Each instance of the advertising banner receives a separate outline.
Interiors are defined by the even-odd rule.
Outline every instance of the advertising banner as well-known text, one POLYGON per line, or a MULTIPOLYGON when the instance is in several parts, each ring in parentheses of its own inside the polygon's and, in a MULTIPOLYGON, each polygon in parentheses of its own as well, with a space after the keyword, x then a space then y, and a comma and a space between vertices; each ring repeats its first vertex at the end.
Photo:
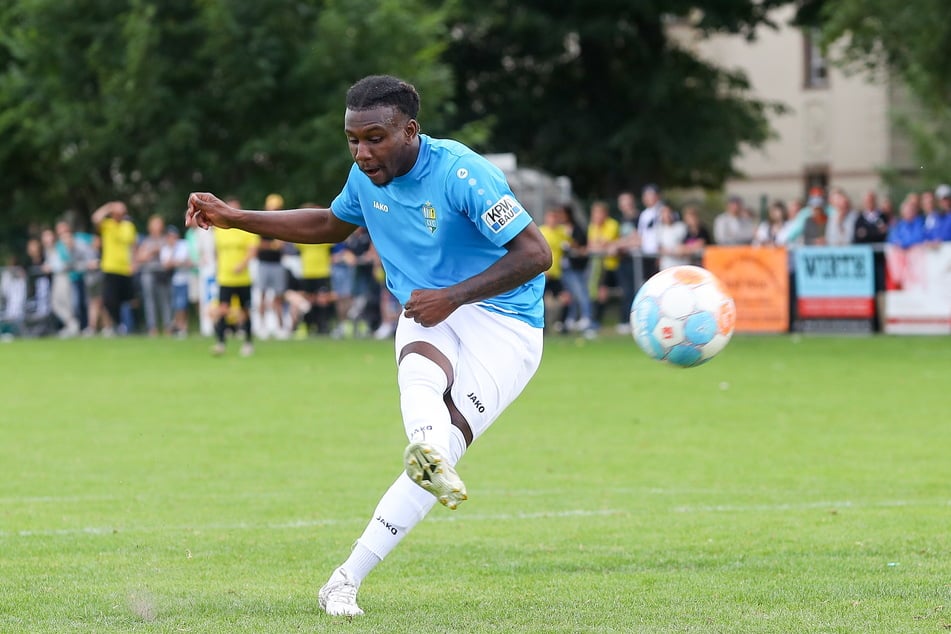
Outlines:
POLYGON ((797 316, 801 319, 850 319, 871 320, 875 315, 873 251, 867 244, 843 247, 819 246, 797 248, 794 254, 795 280, 797 303, 797 316))
POLYGON ((891 334, 951 334, 951 243, 946 242, 938 245, 919 245, 906 250, 889 244, 885 251, 887 278, 885 305, 884 331, 891 334))
POLYGON ((789 263, 786 249, 779 247, 711 246, 704 250, 703 265, 723 282, 734 299, 736 306, 736 332, 772 333, 785 332, 789 329, 789 263))

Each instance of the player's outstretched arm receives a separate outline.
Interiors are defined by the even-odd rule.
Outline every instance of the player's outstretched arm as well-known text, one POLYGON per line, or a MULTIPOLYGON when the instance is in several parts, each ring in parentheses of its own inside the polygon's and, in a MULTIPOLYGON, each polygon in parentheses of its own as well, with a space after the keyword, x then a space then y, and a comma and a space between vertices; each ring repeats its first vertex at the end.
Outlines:
POLYGON ((356 226, 338 219, 329 209, 300 209, 281 211, 253 211, 234 209, 211 193, 192 193, 188 199, 185 221, 193 220, 196 226, 205 229, 213 227, 226 228, 235 228, 280 240, 298 243, 334 243, 342 241, 355 230, 356 226))
POLYGON ((428 289, 414 290, 404 308, 406 316, 427 327, 441 322, 459 306, 491 298, 513 289, 529 281, 550 268, 552 261, 552 254, 549 245, 534 223, 529 225, 505 245, 507 253, 483 272, 445 289, 428 289))

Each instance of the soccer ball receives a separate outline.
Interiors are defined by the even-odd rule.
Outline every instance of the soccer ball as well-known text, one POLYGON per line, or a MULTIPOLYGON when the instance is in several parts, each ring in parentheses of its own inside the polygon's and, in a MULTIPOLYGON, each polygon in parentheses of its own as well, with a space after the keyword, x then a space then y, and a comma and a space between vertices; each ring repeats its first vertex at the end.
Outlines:
POLYGON ((681 367, 692 367, 707 362, 724 348, 733 334, 736 315, 735 303, 719 279, 705 269, 695 266, 683 265, 665 269, 648 279, 637 293, 631 307, 630 324, 634 340, 651 358, 681 367))

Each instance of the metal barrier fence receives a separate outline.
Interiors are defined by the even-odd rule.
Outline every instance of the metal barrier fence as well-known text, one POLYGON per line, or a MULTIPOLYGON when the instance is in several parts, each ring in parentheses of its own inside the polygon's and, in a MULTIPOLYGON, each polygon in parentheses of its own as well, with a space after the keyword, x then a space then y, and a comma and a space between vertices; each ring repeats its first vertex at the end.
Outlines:
MULTIPOLYGON (((951 242, 943 245, 904 250, 882 244, 844 246, 779 248, 771 247, 710 247, 690 257, 690 262, 710 269, 722 279, 737 302, 737 329, 741 332, 828 331, 833 332, 951 332, 951 242)), ((35 268, 1 267, 0 272, 0 336, 46 336, 60 334, 71 314, 80 322, 86 322, 80 308, 85 304, 83 277, 64 273, 57 276, 35 268)), ((637 290, 658 267, 658 258, 634 251, 623 256, 617 276, 620 284, 611 301, 620 302, 619 309, 629 306, 637 290)), ((597 269, 606 255, 594 255, 590 259, 588 293, 595 293, 597 269)), ((608 311, 620 320, 624 311, 608 311)))

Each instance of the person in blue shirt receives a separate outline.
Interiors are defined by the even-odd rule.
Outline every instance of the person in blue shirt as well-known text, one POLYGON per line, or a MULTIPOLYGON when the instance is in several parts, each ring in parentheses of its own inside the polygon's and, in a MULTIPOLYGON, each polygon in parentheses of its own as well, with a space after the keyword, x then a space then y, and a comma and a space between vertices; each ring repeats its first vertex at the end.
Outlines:
POLYGON ((926 218, 925 227, 925 240, 933 243, 951 241, 951 186, 943 184, 937 187, 935 192, 936 208, 934 216, 929 227, 928 218, 926 218))
POLYGON ((905 201, 900 208, 900 219, 888 230, 887 243, 906 249, 925 242, 925 225, 924 220, 918 212, 918 208, 910 201, 905 201))
POLYGON ((295 243, 340 243, 360 226, 366 227, 384 267, 387 287, 403 306, 395 337, 402 419, 409 442, 403 457, 404 470, 381 499, 368 525, 348 557, 318 592, 318 605, 330 615, 353 616, 363 614, 355 599, 361 581, 429 511, 437 499, 452 510, 467 497, 465 485, 454 468, 460 457, 518 395, 539 366, 542 350, 544 273, 553 263, 550 248, 527 210, 517 200, 500 170, 461 143, 422 135, 418 121, 419 97, 414 86, 392 76, 374 75, 357 81, 347 92, 344 130, 354 162, 344 188, 327 209, 298 209, 276 213, 233 209, 208 192, 190 194, 185 219, 194 219, 199 227, 237 228, 295 243))

